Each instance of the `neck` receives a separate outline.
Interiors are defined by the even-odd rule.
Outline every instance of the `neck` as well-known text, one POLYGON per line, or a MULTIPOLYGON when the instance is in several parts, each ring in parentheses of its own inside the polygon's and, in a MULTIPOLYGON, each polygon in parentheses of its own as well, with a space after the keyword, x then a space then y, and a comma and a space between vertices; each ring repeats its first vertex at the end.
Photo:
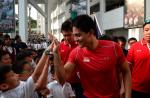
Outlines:
POLYGON ((99 42, 96 38, 95 36, 88 45, 87 48, 87 49, 92 50, 93 50, 98 46, 99 42))

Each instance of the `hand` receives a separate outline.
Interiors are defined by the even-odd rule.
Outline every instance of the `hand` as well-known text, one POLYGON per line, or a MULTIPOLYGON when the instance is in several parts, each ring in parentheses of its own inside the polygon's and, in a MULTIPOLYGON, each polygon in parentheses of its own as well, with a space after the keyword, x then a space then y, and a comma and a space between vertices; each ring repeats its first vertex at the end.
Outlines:
POLYGON ((51 42, 55 39, 57 39, 51 34, 53 33, 48 33, 48 38, 51 42))
POLYGON ((60 43, 57 39, 54 39, 52 43, 53 43, 53 53, 58 53, 58 50, 60 43))
POLYGON ((39 93, 45 98, 46 98, 47 95, 50 94, 50 90, 48 88, 44 88, 40 90, 39 93))

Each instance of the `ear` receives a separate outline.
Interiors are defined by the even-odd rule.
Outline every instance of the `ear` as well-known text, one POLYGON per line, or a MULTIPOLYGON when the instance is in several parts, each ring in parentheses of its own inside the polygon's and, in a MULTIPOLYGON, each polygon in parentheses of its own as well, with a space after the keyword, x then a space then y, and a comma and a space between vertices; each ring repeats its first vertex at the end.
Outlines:
POLYGON ((92 28, 89 32, 89 35, 94 35, 94 30, 92 28))
POLYGON ((9 87, 9 85, 5 83, 1 83, 3 84, 0 84, 0 90, 4 91, 8 89, 9 87))

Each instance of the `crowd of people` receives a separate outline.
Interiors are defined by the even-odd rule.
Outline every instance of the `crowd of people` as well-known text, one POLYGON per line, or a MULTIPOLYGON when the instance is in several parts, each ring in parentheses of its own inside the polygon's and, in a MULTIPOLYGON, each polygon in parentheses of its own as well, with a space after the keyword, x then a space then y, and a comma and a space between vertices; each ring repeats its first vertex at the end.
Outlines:
POLYGON ((59 42, 53 35, 49 34, 49 40, 52 42, 49 46, 39 49, 32 48, 25 43, 21 41, 20 35, 15 37, 15 43, 12 43, 11 39, 9 35, 4 35, 0 40, 0 98, 150 98, 150 79, 149 75, 150 69, 150 61, 149 57, 150 43, 150 22, 145 22, 143 26, 143 33, 144 37, 141 41, 137 41, 136 38, 131 38, 127 40, 122 36, 118 36, 113 39, 107 38, 103 36, 98 39, 96 37, 96 24, 90 16, 86 15, 81 15, 72 20, 69 19, 62 23, 61 28, 61 32, 63 36, 63 41, 59 42), (127 42, 129 46, 129 50, 125 48, 127 42))

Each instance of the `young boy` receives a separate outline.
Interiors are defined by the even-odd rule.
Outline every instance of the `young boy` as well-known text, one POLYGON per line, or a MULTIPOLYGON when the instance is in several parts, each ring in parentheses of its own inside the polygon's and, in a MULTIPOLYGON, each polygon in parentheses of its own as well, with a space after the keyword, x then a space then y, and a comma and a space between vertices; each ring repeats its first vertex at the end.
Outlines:
POLYGON ((19 75, 19 79, 22 81, 26 81, 31 75, 33 71, 33 70, 29 63, 28 62, 23 60, 24 61, 20 61, 15 64, 12 65, 12 68, 15 73, 19 75))
POLYGON ((26 82, 20 82, 19 77, 18 75, 13 72, 10 66, 11 65, 0 65, 0 91, 3 91, 0 94, 0 98, 33 98, 34 91, 38 89, 38 90, 47 86, 44 84, 47 83, 47 78, 44 77, 47 77, 48 69, 48 64, 45 64, 47 59, 48 59, 48 55, 47 54, 48 50, 46 50, 43 55, 38 64, 31 76, 28 78, 26 82))

